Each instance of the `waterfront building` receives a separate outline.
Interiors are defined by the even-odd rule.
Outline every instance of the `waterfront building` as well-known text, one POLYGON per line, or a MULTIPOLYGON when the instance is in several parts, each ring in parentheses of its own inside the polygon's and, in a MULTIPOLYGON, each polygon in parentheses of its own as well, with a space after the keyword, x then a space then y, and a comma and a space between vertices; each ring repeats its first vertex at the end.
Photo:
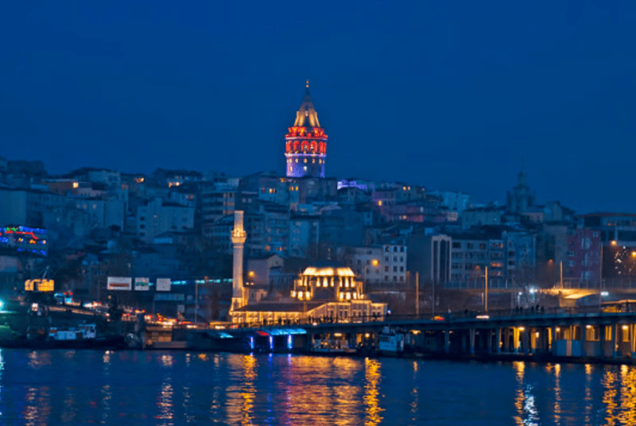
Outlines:
POLYGON ((358 247, 354 248, 350 257, 350 264, 356 275, 363 278, 365 284, 396 283, 405 283, 407 280, 407 246, 400 244, 384 244, 373 247, 358 247))
POLYGON ((285 137, 286 145, 285 153, 286 161, 286 176, 292 178, 308 177, 317 178, 325 178, 325 164, 327 148, 327 136, 324 130, 320 125, 317 114, 313 104, 309 90, 309 81, 307 81, 305 95, 301 105, 296 114, 296 119, 292 127, 288 128, 288 132, 285 137))
POLYGON ((232 322, 237 323, 286 324, 309 322, 337 321, 344 322, 368 321, 373 319, 382 320, 387 314, 387 303, 375 303, 364 294, 362 281, 358 280, 354 272, 348 267, 333 261, 323 261, 306 268, 294 282, 294 288, 287 299, 272 301, 261 301, 256 303, 252 303, 231 312, 232 322))
POLYGON ((454 288, 483 288, 486 268, 488 268, 489 288, 508 288, 518 286, 527 286, 536 282, 536 235, 525 230, 499 226, 485 226, 478 228, 474 228, 470 231, 457 234, 451 234, 452 239, 451 254, 451 280, 448 285, 454 288))
POLYGON ((452 240, 448 235, 440 234, 426 234, 424 230, 411 236, 409 240, 409 249, 408 253, 409 259, 409 267, 412 273, 418 272, 420 281, 423 284, 431 283, 440 284, 446 284, 451 278, 451 248, 452 240))

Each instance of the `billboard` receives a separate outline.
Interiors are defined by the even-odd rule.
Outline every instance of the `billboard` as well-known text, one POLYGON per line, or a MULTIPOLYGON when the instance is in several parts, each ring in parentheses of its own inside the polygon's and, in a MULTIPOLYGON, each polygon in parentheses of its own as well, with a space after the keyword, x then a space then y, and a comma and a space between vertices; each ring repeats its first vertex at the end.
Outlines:
POLYGON ((171 289, 171 279, 169 278, 157 278, 156 281, 156 291, 162 291, 169 292, 171 289))
POLYGON ((107 282, 107 290, 118 291, 128 291, 132 290, 132 277, 108 277, 107 282))
POLYGON ((25 281, 25 291, 33 291, 50 292, 54 292, 54 280, 46 279, 34 279, 25 281))
POLYGON ((149 278, 135 278, 135 291, 149 291, 149 278))

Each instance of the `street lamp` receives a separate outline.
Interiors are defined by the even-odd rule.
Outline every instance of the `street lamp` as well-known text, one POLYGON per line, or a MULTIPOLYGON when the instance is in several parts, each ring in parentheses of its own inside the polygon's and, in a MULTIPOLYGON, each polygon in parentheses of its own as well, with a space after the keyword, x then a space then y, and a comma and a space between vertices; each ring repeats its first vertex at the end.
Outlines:
MULTIPOLYGON (((366 286, 366 279, 368 262, 365 262, 364 271, 364 283, 366 286)), ((377 259, 374 259, 370 261, 372 266, 377 266, 379 265, 379 261, 377 259)))

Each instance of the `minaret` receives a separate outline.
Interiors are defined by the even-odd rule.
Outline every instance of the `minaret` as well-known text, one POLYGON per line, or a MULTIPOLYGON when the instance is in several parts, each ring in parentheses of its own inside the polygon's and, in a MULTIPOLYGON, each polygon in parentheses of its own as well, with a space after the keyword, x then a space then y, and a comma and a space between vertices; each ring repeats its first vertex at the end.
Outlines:
POLYGON ((247 235, 244 229, 244 211, 234 211, 234 229, 232 230, 231 237, 233 245, 233 285, 232 304, 229 312, 231 312, 242 307, 246 304, 245 302, 243 284, 243 259, 244 245, 247 235))
POLYGON ((288 133, 285 138, 286 142, 286 177, 302 177, 325 178, 325 163, 328 137, 320 126, 315 108, 312 101, 309 90, 309 82, 307 79, 305 95, 302 103, 296 114, 296 119, 293 126, 288 129, 288 133))

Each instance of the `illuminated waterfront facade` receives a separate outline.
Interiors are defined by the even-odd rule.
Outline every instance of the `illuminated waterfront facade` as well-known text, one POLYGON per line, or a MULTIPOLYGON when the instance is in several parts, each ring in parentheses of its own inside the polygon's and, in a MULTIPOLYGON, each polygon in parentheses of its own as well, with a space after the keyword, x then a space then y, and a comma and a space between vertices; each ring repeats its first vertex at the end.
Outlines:
POLYGON ((387 303, 375 303, 366 297, 363 291, 363 283, 357 279, 354 273, 350 268, 328 261, 306 268, 295 282, 289 298, 285 300, 273 301, 262 301, 258 303, 248 305, 231 313, 233 322, 240 323, 262 323, 272 325, 315 321, 342 322, 359 322, 383 319, 387 312, 387 303))
POLYGON ((295 178, 302 177, 325 178, 325 165, 327 145, 327 136, 323 128, 320 127, 317 114, 312 101, 309 90, 309 82, 307 81, 305 96, 301 105, 296 115, 296 119, 293 126, 288 129, 288 133, 285 138, 286 142, 286 148, 285 152, 286 160, 286 176, 295 178))

